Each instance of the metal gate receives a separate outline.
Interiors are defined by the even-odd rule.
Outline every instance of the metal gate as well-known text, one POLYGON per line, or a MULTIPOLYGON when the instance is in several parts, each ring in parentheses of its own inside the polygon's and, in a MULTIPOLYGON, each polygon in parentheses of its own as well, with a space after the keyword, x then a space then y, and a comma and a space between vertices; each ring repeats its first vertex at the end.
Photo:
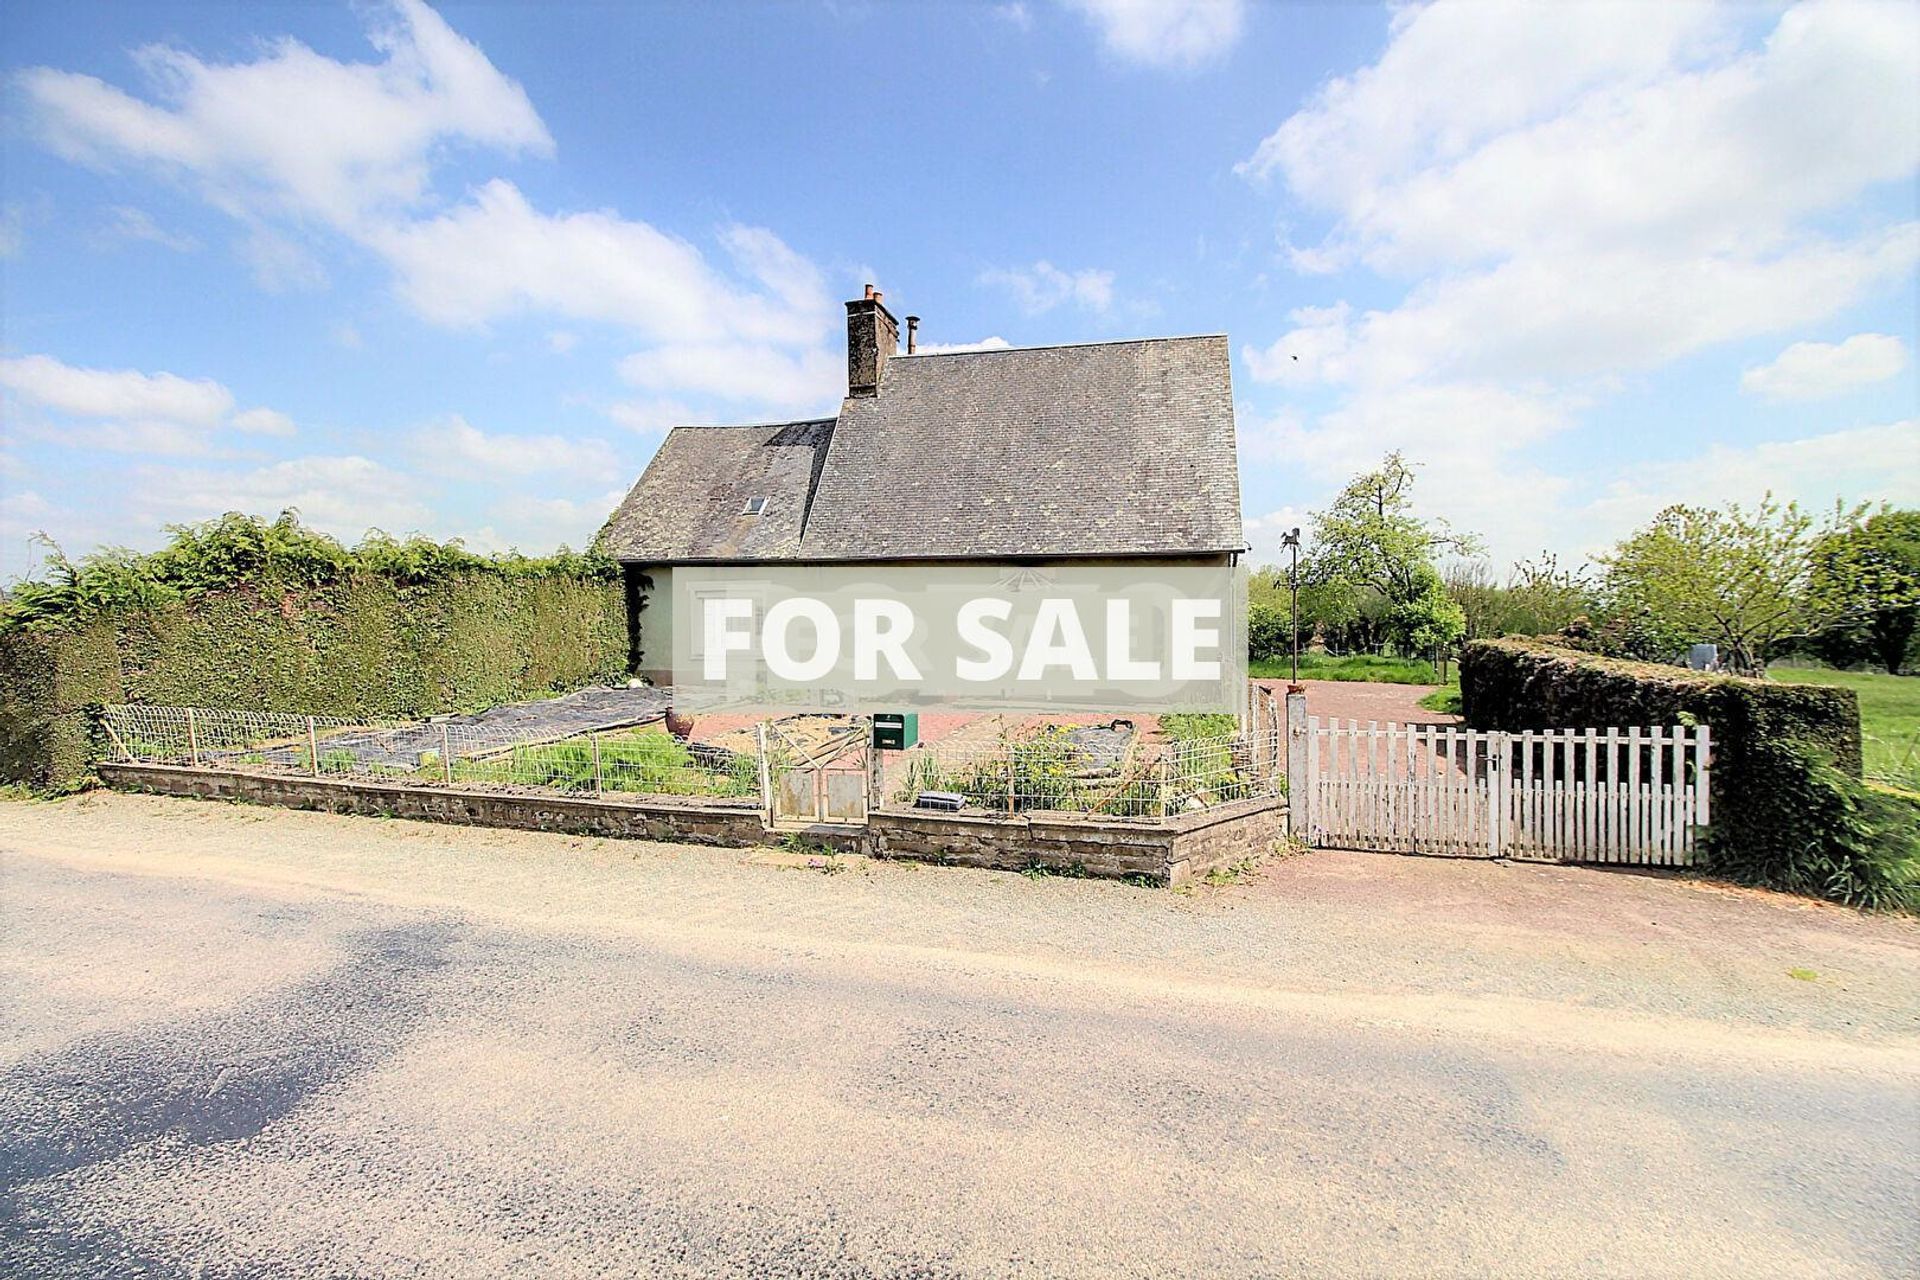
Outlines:
POLYGON ((761 726, 762 791, 770 822, 775 826, 801 826, 818 823, 865 824, 868 814, 868 774, 871 731, 865 720, 857 720, 855 733, 811 755, 781 740, 777 727, 771 735, 761 726))
POLYGON ((1709 820, 1709 730, 1704 726, 1487 732, 1447 726, 1309 720, 1290 737, 1290 751, 1305 751, 1299 768, 1291 768, 1296 830, 1315 846, 1476 857, 1510 857, 1632 865, 1681 866, 1693 862, 1698 832, 1709 820))

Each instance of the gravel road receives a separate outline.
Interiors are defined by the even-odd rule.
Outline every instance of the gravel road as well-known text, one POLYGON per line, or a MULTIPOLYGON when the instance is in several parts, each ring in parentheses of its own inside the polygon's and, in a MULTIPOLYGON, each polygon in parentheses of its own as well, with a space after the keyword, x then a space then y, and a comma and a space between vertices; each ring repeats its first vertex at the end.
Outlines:
POLYGON ((1104 883, 852 861, 831 875, 779 854, 458 829, 98 793, 55 803, 0 803, 0 1273, 10 1276, 892 1276, 1913 1275, 1920 1234, 1920 934, 1914 923, 1655 875, 1321 852, 1275 863, 1247 882, 1178 894, 1104 883))

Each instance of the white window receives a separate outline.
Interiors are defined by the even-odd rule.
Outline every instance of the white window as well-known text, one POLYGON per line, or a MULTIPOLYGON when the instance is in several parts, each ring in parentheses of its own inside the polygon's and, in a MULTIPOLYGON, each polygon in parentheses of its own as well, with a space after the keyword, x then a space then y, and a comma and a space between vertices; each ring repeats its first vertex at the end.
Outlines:
POLYGON ((759 496, 746 498, 741 514, 756 516, 764 513, 768 503, 768 498, 759 496))

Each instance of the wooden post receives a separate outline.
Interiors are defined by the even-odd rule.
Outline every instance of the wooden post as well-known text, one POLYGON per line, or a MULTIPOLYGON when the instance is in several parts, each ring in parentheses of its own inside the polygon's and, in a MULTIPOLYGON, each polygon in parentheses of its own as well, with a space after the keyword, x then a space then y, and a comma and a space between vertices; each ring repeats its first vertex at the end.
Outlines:
POLYGON ((190 707, 186 709, 186 721, 189 743, 191 765, 197 769, 200 765, 200 758, 194 709, 190 707))
POLYGON ((310 758, 310 772, 314 777, 319 775, 315 718, 309 714, 306 718, 306 724, 310 758))
POLYGON ((1308 741, 1310 730, 1308 720, 1305 693, 1290 692, 1286 696, 1288 801, 1288 831, 1298 840, 1306 840, 1309 829, 1310 786, 1308 741))
POLYGON ((1002 741, 1006 754, 1006 779, 1007 817, 1012 818, 1016 811, 1014 752, 1013 743, 1002 741))
POLYGON ((594 789, 596 796, 603 795, 603 781, 600 744, 597 732, 590 731, 590 740, 594 777, 594 789))
POLYGON ((763 806, 769 824, 773 821, 774 809, 766 725, 764 721, 756 723, 758 770, 763 806))
POLYGON ((443 777, 448 784, 453 783, 453 768, 449 729, 446 724, 442 723, 441 728, 443 777))

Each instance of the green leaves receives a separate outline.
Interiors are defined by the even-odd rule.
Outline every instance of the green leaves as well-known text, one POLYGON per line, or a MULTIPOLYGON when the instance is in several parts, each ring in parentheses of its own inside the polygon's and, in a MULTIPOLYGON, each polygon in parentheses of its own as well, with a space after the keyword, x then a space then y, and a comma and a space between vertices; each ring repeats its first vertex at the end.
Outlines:
POLYGON ((252 586, 271 596, 278 589, 304 589, 336 583, 357 573, 373 574, 404 587, 425 586, 461 575, 496 575, 513 580, 554 575, 606 582, 617 577, 617 565, 604 555, 565 550, 541 559, 517 554, 485 556, 467 550, 458 539, 441 543, 416 535, 401 540, 374 529, 354 548, 307 527, 291 508, 271 522, 235 512, 204 522, 171 526, 169 544, 150 555, 109 547, 73 562, 51 541, 43 578, 15 583, 0 606, 0 628, 79 625, 105 613, 153 606, 228 588, 252 586))

